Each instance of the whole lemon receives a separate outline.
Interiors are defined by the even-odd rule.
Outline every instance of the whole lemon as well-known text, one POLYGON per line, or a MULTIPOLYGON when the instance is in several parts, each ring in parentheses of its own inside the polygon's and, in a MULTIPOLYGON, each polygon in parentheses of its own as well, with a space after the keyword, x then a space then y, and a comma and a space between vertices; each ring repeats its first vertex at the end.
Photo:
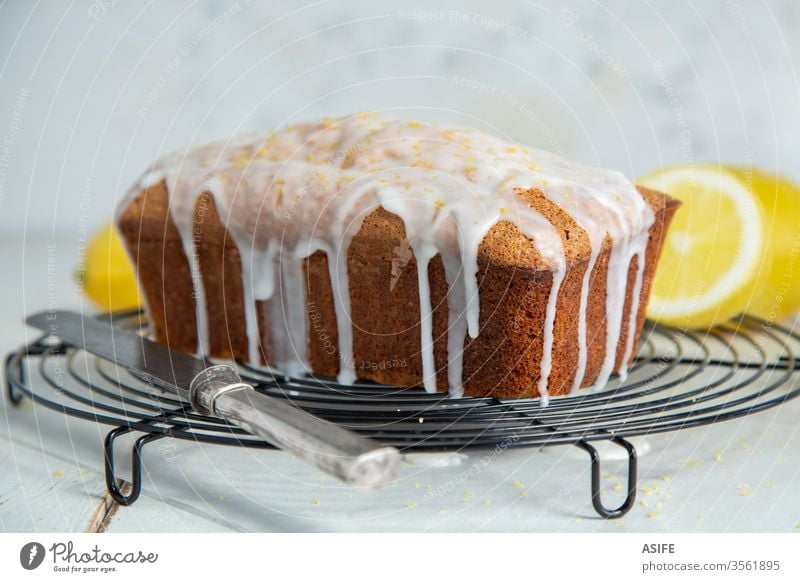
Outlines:
POLYGON ((769 173, 760 169, 736 167, 730 169, 741 177, 760 201, 765 212, 766 218, 765 232, 767 252, 771 260, 759 275, 756 285, 756 292, 748 308, 749 312, 771 321, 779 320, 800 309, 800 187, 786 178, 769 173))
POLYGON ((76 273, 76 279, 84 294, 99 308, 110 311, 141 307, 142 303, 134 269, 121 240, 113 224, 109 223, 94 235, 87 246, 83 261, 76 273))

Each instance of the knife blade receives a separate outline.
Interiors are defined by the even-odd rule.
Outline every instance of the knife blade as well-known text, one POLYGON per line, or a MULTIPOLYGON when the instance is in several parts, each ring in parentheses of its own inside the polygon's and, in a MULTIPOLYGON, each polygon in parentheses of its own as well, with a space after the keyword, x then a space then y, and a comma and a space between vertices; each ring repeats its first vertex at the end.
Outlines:
POLYGON ((266 395, 243 381, 235 369, 228 364, 216 364, 176 350, 131 331, 114 326, 111 321, 98 319, 67 310, 42 311, 28 317, 25 323, 59 338, 63 342, 115 363, 156 386, 174 393, 200 413, 221 418, 251 434, 255 435, 353 486, 365 488, 379 487, 393 480, 399 470, 400 452, 393 447, 383 445, 343 427, 314 416, 282 399, 266 395))

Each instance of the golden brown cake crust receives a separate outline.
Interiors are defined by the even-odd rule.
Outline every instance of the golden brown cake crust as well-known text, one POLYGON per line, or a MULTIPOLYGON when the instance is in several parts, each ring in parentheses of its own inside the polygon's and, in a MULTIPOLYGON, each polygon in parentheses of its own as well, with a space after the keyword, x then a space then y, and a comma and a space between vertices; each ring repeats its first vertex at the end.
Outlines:
MULTIPOLYGON (((536 397, 543 342, 545 309, 553 277, 549 267, 530 240, 510 222, 496 223, 479 246, 480 335, 465 341, 463 386, 467 395, 506 398, 536 397)), ((398 267, 397 259, 405 234, 402 220, 380 208, 366 217, 348 252, 355 374, 360 378, 404 387, 422 384, 420 312, 416 263, 413 257, 398 267)), ((185 351, 195 351, 197 343, 195 307, 190 270, 179 233, 169 215, 169 199, 166 184, 161 182, 139 192, 119 215, 118 226, 138 271, 141 286, 147 301, 155 338, 185 351)), ((240 256, 224 225, 229 217, 220 216, 211 196, 204 193, 195 203, 199 261, 207 303, 211 356, 246 360, 248 353, 240 256)), ((590 248, 587 234, 560 208, 535 189, 519 193, 560 231, 567 259, 567 271, 558 296, 554 330, 553 365, 548 388, 550 395, 563 395, 571 389, 578 362, 578 323, 582 280, 589 261, 590 248)), ((332 290, 325 253, 317 252, 305 261, 308 314, 309 371, 322 376, 335 376, 339 370, 338 338, 332 290)), ((587 310, 588 361, 582 386, 590 385, 597 377, 605 355, 606 327, 606 280, 611 243, 607 238, 591 274, 587 310)), ((650 230, 636 329, 636 342, 641 332, 656 263, 667 226, 679 203, 663 194, 639 188, 656 217, 650 230)), ((429 274, 433 311, 434 353, 439 391, 447 391, 447 285, 442 262, 438 256, 429 263, 429 274)), ((258 304, 262 351, 266 362, 270 360, 271 334, 266 304, 258 304)), ((629 267, 625 314, 629 315, 637 266, 633 261, 629 267)), ((624 319, 617 349, 617 367, 622 363, 628 327, 624 319)))

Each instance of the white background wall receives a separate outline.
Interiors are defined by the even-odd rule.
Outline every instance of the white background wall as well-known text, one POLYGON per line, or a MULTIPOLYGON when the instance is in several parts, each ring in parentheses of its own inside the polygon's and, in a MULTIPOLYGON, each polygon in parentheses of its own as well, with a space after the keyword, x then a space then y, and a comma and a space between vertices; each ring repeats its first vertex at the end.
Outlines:
POLYGON ((390 110, 403 115, 475 125, 594 164, 617 168, 634 177, 664 164, 719 161, 759 165, 800 178, 800 4, 794 0, 643 1, 489 2, 268 1, 145 2, 101 0, 23 2, 8 0, 0 5, 0 233, 48 232, 77 237, 107 220, 118 197, 158 154, 190 143, 294 121, 367 109, 390 110))

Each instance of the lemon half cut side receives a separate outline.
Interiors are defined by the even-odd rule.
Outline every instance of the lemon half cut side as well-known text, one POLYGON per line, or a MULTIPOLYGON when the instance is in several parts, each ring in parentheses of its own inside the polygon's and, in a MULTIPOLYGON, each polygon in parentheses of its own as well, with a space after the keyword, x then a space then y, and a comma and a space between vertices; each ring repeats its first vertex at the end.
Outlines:
POLYGON ((669 167, 637 180, 643 186, 666 193, 682 202, 666 235, 654 281, 647 313, 649 318, 667 325, 689 328, 707 328, 724 321, 746 310, 753 297, 758 276, 765 263, 765 214, 759 201, 738 174, 716 166, 669 167))

